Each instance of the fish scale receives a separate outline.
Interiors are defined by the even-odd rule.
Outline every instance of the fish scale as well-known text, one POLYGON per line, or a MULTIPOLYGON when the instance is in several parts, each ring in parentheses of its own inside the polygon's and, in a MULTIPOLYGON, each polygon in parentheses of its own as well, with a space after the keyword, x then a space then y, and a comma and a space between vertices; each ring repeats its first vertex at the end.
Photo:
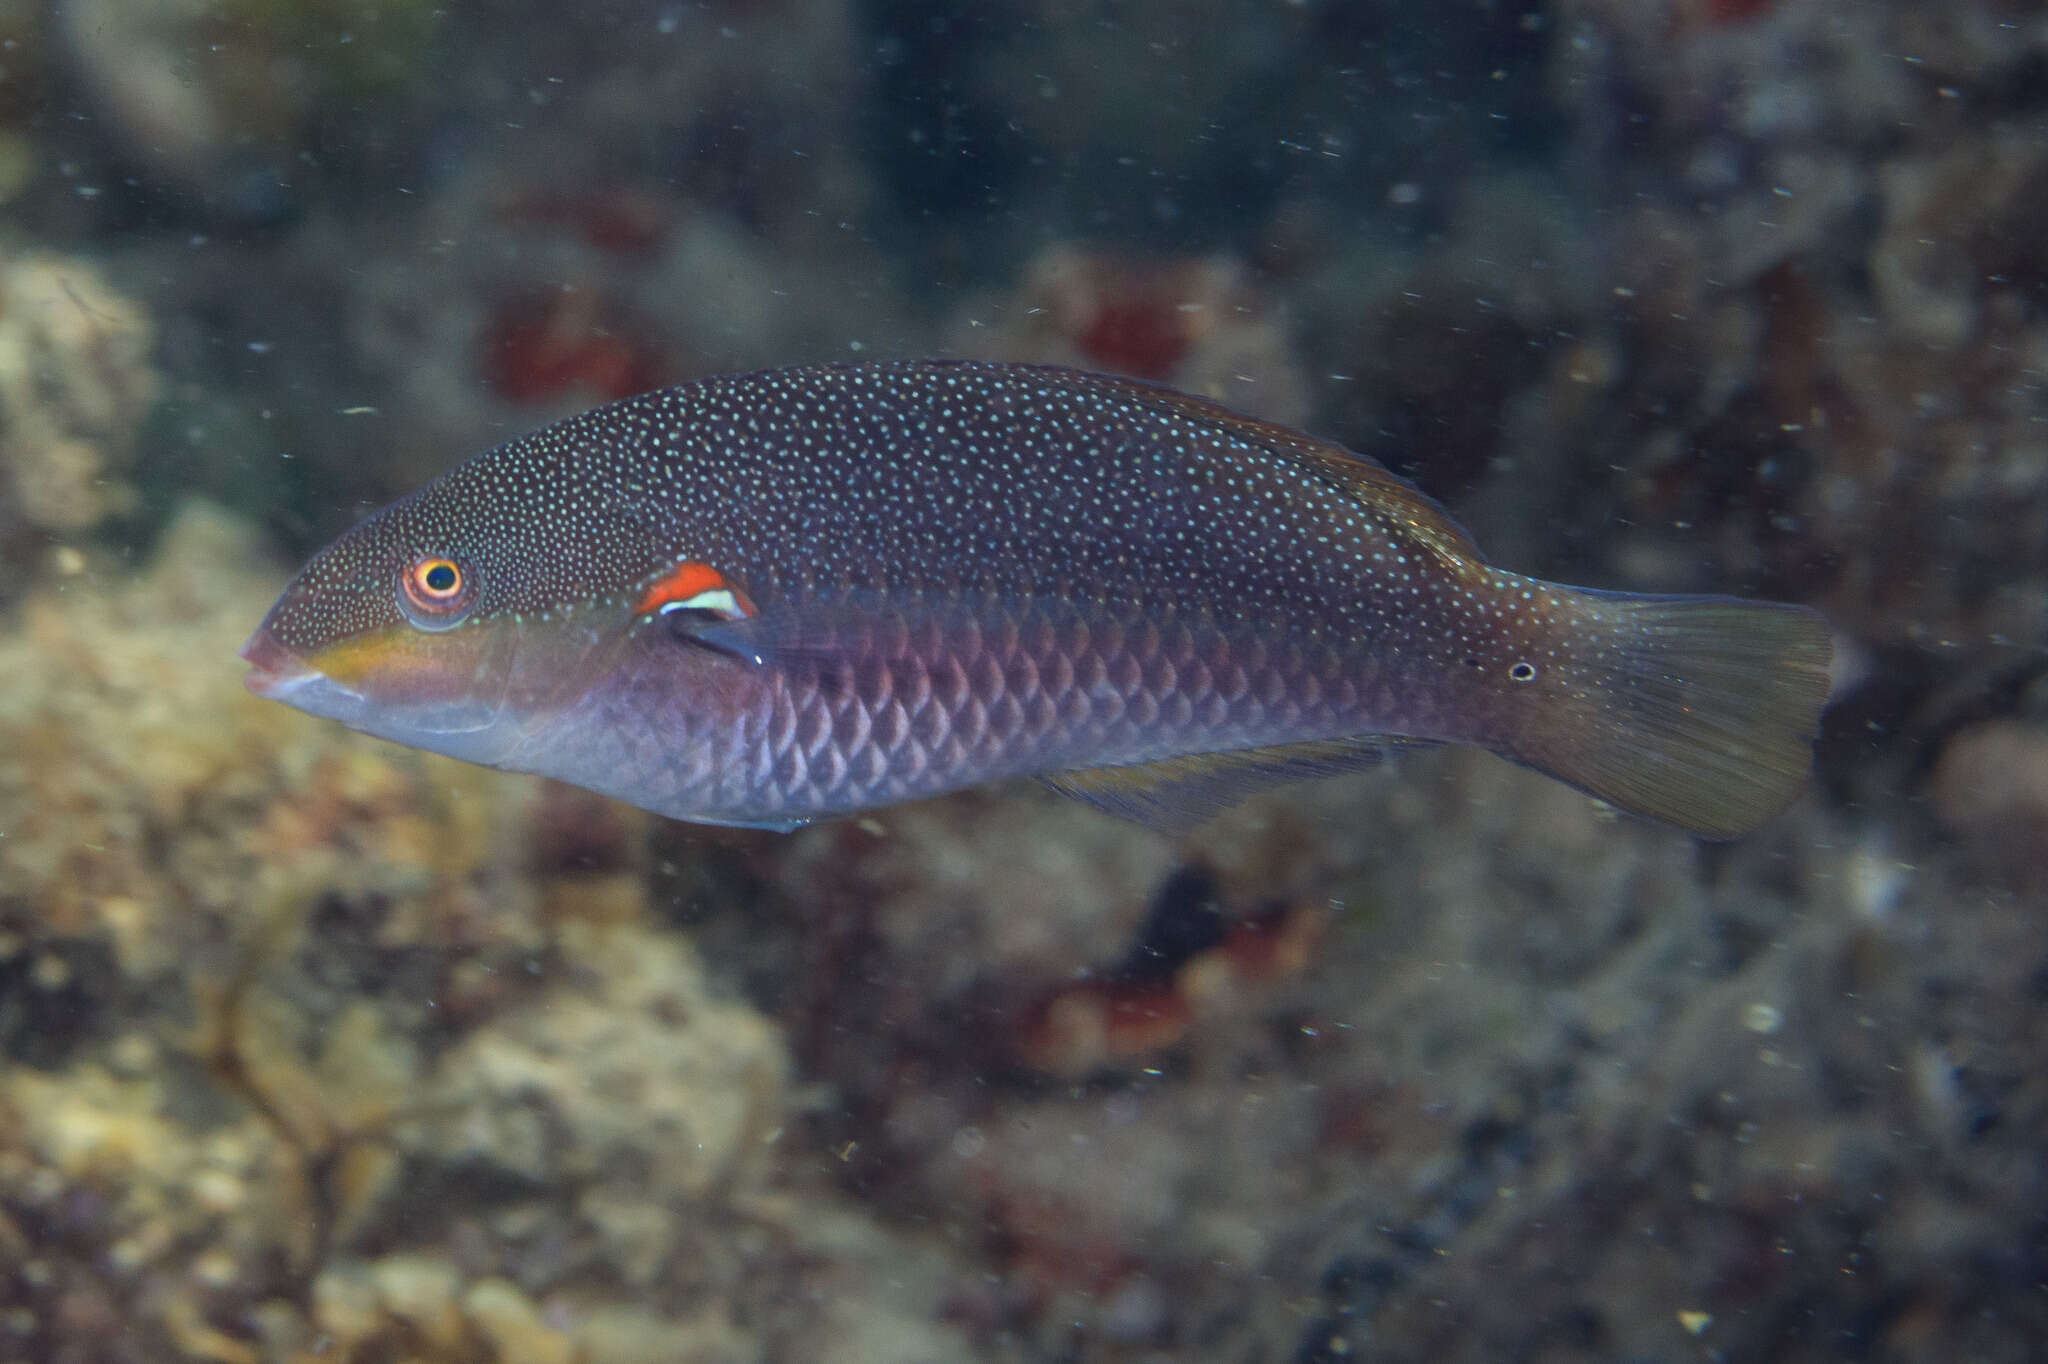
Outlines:
POLYGON ((965 362, 901 362, 800 368, 701 381, 611 404, 487 452, 371 517, 309 561, 245 648, 253 689, 377 734, 470 759, 566 779, 679 818, 782 827, 1021 774, 1163 828, 1181 828, 1268 784, 1359 766, 1391 742, 1468 742, 1553 774, 1621 807, 1719 837, 1754 826, 1798 791, 1827 686, 1829 632, 1814 612, 1766 603, 1602 593, 1529 579, 1492 567, 1438 506, 1378 465, 1316 438, 1138 381, 1053 368, 965 362))
MULTIPOLYGON (((958 633, 928 632, 921 648, 908 641, 918 633, 902 625, 829 640, 819 652, 862 661, 830 684, 809 655, 759 676, 769 695, 727 698, 732 717, 722 753, 696 766, 675 763, 668 736, 702 724, 704 715, 651 709, 638 689, 601 692, 630 699, 600 719, 565 727, 582 756, 563 754, 555 763, 586 762, 585 784, 664 809, 720 808, 738 823, 778 823, 910 799, 959 784, 963 772, 982 780, 1085 766, 1107 753, 1138 762, 1184 753, 1195 742, 1251 746, 1303 733, 1347 731, 1370 670, 1327 676, 1335 666, 1318 651, 1249 649, 1205 655, 1197 632, 1142 622, 1004 621, 985 600, 971 607, 981 625, 958 633), (598 754, 591 735, 630 734, 627 747, 598 754)), ((667 664, 657 647, 649 665, 657 672, 667 664)))

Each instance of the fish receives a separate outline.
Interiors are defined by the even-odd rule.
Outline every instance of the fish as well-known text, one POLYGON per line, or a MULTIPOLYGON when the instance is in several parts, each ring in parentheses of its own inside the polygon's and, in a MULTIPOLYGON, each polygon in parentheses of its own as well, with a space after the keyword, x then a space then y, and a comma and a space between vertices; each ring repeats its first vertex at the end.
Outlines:
POLYGON ((1832 633, 1812 608, 1715 596, 1642 595, 1569 587, 1493 567, 1439 504, 1377 462, 1303 432, 1242 415, 1212 400, 1112 374, 997 362, 922 360, 805 366, 699 380, 610 403, 479 454, 363 520, 309 559, 241 649, 251 692, 401 744, 575 784, 677 820, 780 830, 1020 776, 1168 833, 1184 833, 1257 791, 1354 770, 1410 745, 1471 744, 1553 777, 1619 810, 1718 840, 1741 836, 1783 810, 1804 786, 1829 685, 1832 633))

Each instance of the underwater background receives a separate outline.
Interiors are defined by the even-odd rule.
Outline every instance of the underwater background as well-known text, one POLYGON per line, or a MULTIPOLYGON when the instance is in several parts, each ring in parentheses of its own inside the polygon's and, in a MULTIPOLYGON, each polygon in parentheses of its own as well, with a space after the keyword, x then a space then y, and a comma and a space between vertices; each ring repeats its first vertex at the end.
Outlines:
POLYGON ((2048 9, 2026 0, 1131 0, 656 0, 571 6, 366 0, 0 0, 0 1361, 658 1364, 668 1361, 2031 1360, 2048 1333, 2048 9), (1055 361, 1155 378, 1345 442, 1441 497, 1505 568, 1629 591, 1723 591, 1814 604, 1838 627, 1837 685, 1811 792, 1752 837, 1711 845, 1633 820, 1474 751, 1267 796, 1179 843, 1018 785, 777 835, 674 825, 576 790, 403 751, 245 695, 235 650, 302 556, 367 511, 476 451, 602 400, 692 376, 805 361, 925 355, 1055 361))

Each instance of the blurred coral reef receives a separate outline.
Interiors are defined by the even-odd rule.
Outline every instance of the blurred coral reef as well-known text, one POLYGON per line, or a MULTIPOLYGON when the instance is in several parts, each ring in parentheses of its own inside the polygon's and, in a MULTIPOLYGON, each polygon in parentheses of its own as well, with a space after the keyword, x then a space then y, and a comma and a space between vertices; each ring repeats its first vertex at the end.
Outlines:
POLYGON ((1268 420, 1298 424, 1308 420, 1307 389, 1272 301, 1262 298, 1246 266, 1227 257, 1147 259, 1055 247, 1028 264, 1017 288, 989 305, 990 316, 970 315, 955 343, 960 355, 1115 371, 1211 397, 1268 420))
MULTIPOLYGON (((135 510, 136 492, 125 480, 136 457, 136 431, 157 393, 159 382, 151 361, 152 329, 143 309, 114 291, 91 263, 36 253, 9 253, 0 259, 0 564, 18 569, 42 559, 48 568, 52 550, 109 518, 135 510)), ((0 599, 13 594, 0 582, 0 599)))
MULTIPOLYGON (((685 940, 653 923, 645 878, 588 853, 635 843, 645 820, 606 805, 569 855, 540 860, 535 849, 564 848, 551 792, 307 725, 226 685, 221 666, 280 571, 242 524, 196 503, 174 517, 146 571, 124 582, 74 581, 30 595, 0 656, 0 1110, 0 1350, 35 1359, 736 1360, 822 1351, 836 1303, 743 1329, 731 1317, 749 1274, 790 1273, 821 1249, 776 1155, 790 1103, 786 1046, 768 1018, 713 986, 685 940)), ((887 1233, 840 1216, 831 1256, 847 1279, 889 1255, 887 1233)), ((943 1332, 908 1321, 896 1329, 934 1361, 948 1357, 943 1332)))
POLYGON ((2048 831, 2048 259, 2037 224, 2048 195, 2048 17, 2008 0, 1563 0, 1431 19, 1342 3, 1173 7, 784 0, 610 4, 571 24, 548 7, 70 1, 0 11, 0 1357, 0 1361, 1153 1361, 1157 1360, 2032 1359, 2048 1330, 2045 872, 2048 831), (303 549, 466 453, 607 396, 719 369, 936 352, 1091 365, 1169 382, 1334 437, 1419 479, 1513 569, 1638 590, 1747 592, 1818 604, 1838 625, 1843 663, 1813 796, 1740 844, 1695 846, 1474 753, 1419 753, 1392 770, 1267 797, 1179 846, 1030 789, 987 790, 780 837, 668 825, 591 796, 369 742, 243 694, 232 654, 303 549))

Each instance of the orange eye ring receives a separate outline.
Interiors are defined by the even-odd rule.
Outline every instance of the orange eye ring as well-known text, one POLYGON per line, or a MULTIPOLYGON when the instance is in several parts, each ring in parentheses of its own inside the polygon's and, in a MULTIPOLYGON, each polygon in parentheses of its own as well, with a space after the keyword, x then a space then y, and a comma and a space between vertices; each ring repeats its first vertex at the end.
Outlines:
POLYGON ((422 605, 447 603, 460 595, 464 584, 464 576, 459 565, 446 557, 428 557, 413 564, 407 575, 408 588, 422 605))
POLYGON ((405 614, 414 625, 424 629, 445 629, 457 623, 466 615, 475 595, 471 578, 460 563, 444 555, 428 554, 413 560, 400 574, 401 602, 405 614))

